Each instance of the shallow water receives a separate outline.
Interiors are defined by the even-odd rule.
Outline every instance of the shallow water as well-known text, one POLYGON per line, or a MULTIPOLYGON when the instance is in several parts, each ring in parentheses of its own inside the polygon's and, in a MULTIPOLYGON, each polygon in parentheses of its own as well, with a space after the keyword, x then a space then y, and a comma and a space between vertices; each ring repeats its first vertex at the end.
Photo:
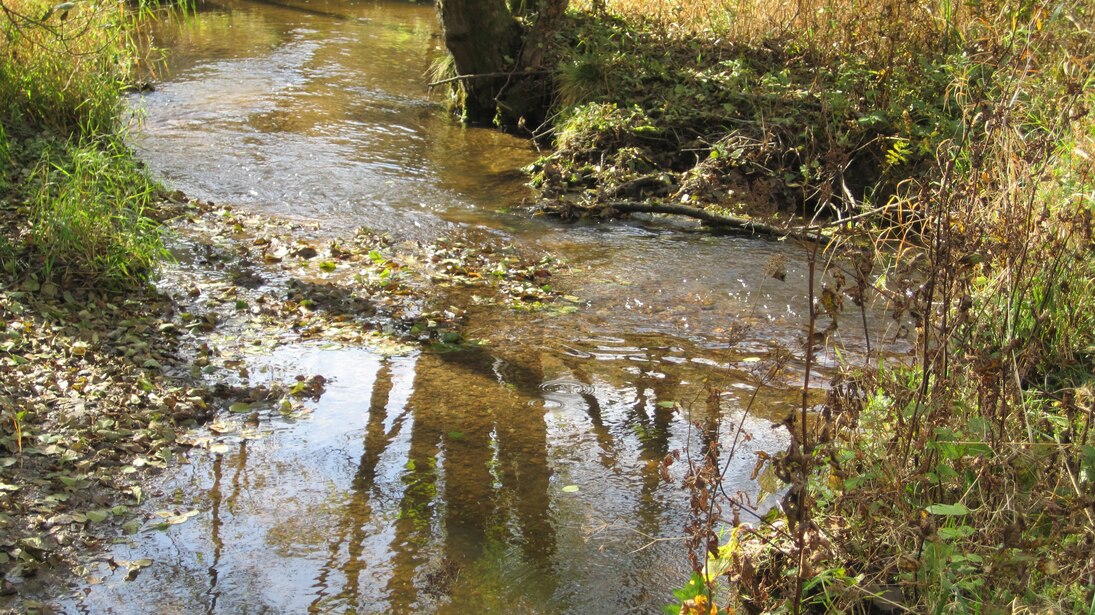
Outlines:
MULTIPOLYGON (((656 612, 689 574, 682 534, 688 515, 688 492, 660 478, 658 464, 668 453, 701 448, 704 434, 690 421, 719 426, 727 450, 754 389, 748 372, 777 345, 800 349, 806 302, 803 250, 793 245, 638 222, 570 226, 507 212, 529 194, 517 169, 537 157, 527 142, 492 131, 460 127, 427 99, 424 75, 440 44, 433 8, 393 2, 232 2, 202 4, 195 16, 156 28, 155 42, 169 49, 169 69, 153 92, 133 101, 143 118, 134 133, 135 146, 153 171, 191 196, 316 223, 319 234, 344 235, 361 226, 421 240, 468 228, 525 249, 556 254, 570 264, 552 283, 582 300, 577 313, 516 313, 499 306, 473 306, 467 292, 439 298, 468 309, 466 334, 485 345, 460 352, 384 356, 366 349, 293 345, 253 359, 251 381, 291 379, 295 374, 323 374, 330 383, 310 416, 232 436, 218 454, 198 453, 157 482, 149 510, 199 511, 186 523, 126 538, 110 553, 115 561, 148 558, 154 562, 131 580, 104 565, 65 607, 92 613, 442 612, 533 613, 656 612), (765 264, 776 254, 788 258, 786 282, 764 275, 765 264), (709 403, 705 383, 726 390, 720 403, 709 403)), ((801 372, 792 364, 784 381, 761 391, 743 425, 752 438, 740 444, 726 479, 727 492, 756 496, 759 487, 748 479, 758 452, 783 448, 786 431, 772 426, 796 406, 801 372)), ((861 332, 838 339, 851 355, 863 349, 861 332)), ((884 317, 870 316, 874 336, 887 335, 884 317)), ((680 462, 671 468, 675 480, 686 471, 680 462)))

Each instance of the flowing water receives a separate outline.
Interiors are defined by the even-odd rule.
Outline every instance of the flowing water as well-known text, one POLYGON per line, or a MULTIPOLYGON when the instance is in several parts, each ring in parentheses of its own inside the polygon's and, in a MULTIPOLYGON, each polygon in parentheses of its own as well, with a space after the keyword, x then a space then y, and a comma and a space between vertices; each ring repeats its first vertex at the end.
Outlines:
MULTIPOLYGON (((705 434, 688 420, 720 425, 726 451, 754 389, 748 372, 777 345, 800 349, 806 304, 803 248, 771 241, 715 235, 649 223, 567 225, 507 212, 529 194, 517 169, 538 156, 529 143, 494 131, 461 127, 427 98, 424 75, 441 46, 433 7, 394 2, 228 0, 201 4, 189 18, 156 27, 154 42, 168 50, 169 67, 154 91, 133 101, 144 117, 133 138, 140 155, 158 175, 188 194, 250 210, 314 222, 319 233, 339 236, 361 226, 423 240, 463 228, 566 259, 571 267, 552 282, 583 301, 577 313, 516 313, 497 305, 469 311, 467 333, 488 343, 466 351, 385 356, 363 348, 284 347, 249 366, 255 380, 320 373, 330 380, 311 417, 270 427, 262 437, 238 438, 218 454, 194 455, 155 484, 151 508, 198 512, 183 524, 126 538, 111 549, 114 561, 152 560, 138 575, 105 568, 65 606, 88 613, 248 613, 303 612, 588 613, 657 612, 689 575, 682 533, 689 516, 687 491, 659 477, 659 463, 672 451, 698 450, 705 434), (763 274, 774 254, 788 258, 786 282, 763 274), (720 404, 707 401, 706 382, 727 391, 720 404)), ((727 491, 755 498, 759 488, 749 477, 759 452, 784 447, 786 431, 772 426, 797 405, 801 368, 793 363, 784 380, 760 391, 743 425, 750 438, 739 444, 726 478, 727 491)), ((840 339, 850 353, 861 351, 862 338, 840 339)), ((686 468, 680 462, 670 472, 678 483, 686 468)))

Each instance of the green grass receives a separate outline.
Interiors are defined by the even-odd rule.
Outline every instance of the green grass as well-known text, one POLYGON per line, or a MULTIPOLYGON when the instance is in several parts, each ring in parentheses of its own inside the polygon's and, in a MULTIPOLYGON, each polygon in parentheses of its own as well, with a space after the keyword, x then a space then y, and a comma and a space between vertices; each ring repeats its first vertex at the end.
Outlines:
POLYGON ((60 271, 66 276, 83 279, 95 279, 114 284, 148 277, 157 261, 164 256, 157 223, 145 215, 145 210, 154 204, 159 189, 137 165, 131 153, 119 139, 63 141, 47 147, 31 172, 29 182, 36 187, 30 197, 32 239, 35 250, 43 258, 42 265, 47 276, 60 271))
POLYGON ((157 190, 125 145, 120 116, 122 97, 139 59, 132 13, 125 5, 79 3, 66 9, 38 0, 0 0, 0 137, 0 201, 3 205, 5 262, 16 276, 46 276, 64 283, 115 287, 145 281, 154 271, 156 261, 165 255, 157 225, 144 214, 154 203, 157 190))
POLYGON ((137 57, 129 29, 130 21, 122 5, 79 3, 68 11, 54 11, 55 3, 38 0, 3 0, 0 13, 0 38, 6 43, 0 50, 0 121, 25 133, 46 130, 60 134, 104 134, 112 132, 117 125, 121 96, 137 57))

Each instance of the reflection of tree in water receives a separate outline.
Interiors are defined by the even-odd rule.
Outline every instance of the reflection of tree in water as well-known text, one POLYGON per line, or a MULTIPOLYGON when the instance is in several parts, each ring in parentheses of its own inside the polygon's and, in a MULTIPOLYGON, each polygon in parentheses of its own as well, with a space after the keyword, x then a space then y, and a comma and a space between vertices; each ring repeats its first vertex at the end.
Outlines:
POLYGON ((208 601, 206 605, 206 614, 216 613, 217 602, 221 592, 218 587, 219 577, 219 566, 224 546, 221 531, 223 524, 221 513, 222 496, 221 491, 221 482, 223 474, 223 456, 217 456, 213 463, 213 483, 208 492, 209 498, 212 505, 211 512, 210 536, 213 547, 213 558, 207 570, 209 578, 208 601))
MULTIPOLYGON (((361 458, 327 545, 326 560, 315 579, 314 613, 338 606, 365 606, 393 612, 409 612, 449 605, 455 611, 493 598, 491 585, 519 595, 515 600, 551 602, 560 582, 556 552, 559 539, 553 510, 550 429, 542 408, 544 371, 565 371, 581 385, 565 405, 588 416, 600 462, 592 473, 606 472, 631 481, 623 494, 631 510, 606 521, 620 525, 626 543, 612 548, 630 550, 652 538, 681 532, 686 495, 662 483, 660 462, 688 439, 686 422, 664 403, 697 394, 698 385, 682 384, 689 370, 659 369, 663 362, 658 349, 638 350, 628 366, 642 365, 643 371, 621 370, 621 363, 569 358, 531 352, 514 359, 475 348, 457 352, 388 359, 381 363, 371 390, 361 458)), ((660 602, 648 578, 652 569, 664 567, 665 549, 645 549, 621 559, 615 577, 622 585, 605 603, 623 607, 660 602)), ((692 430, 696 442, 711 438, 720 417, 717 404, 703 416, 707 429, 692 430)))
POLYGON ((343 508, 343 513, 335 529, 335 534, 328 546, 328 558, 316 579, 317 595, 309 610, 316 611, 330 600, 355 603, 362 594, 360 576, 370 563, 364 558, 364 543, 369 536, 367 524, 374 514, 374 508, 371 501, 377 490, 377 469, 382 455, 398 436, 410 415, 406 408, 392 407, 393 363, 397 363, 396 370, 408 369, 413 373, 414 359, 397 359, 383 361, 377 371, 371 394, 364 440, 364 449, 355 475, 351 482, 350 497, 343 508), (336 592, 330 586, 329 576, 337 567, 343 573, 345 586, 336 592), (339 566, 343 546, 346 551, 346 560, 339 566), (389 412, 396 415, 389 426, 389 412))
POLYGON ((454 587, 461 570, 477 564, 492 540, 518 547, 524 564, 542 573, 540 589, 551 593, 550 567, 555 537, 549 504, 546 426, 542 410, 528 402, 536 395, 541 373, 531 366, 507 362, 481 351, 419 356, 410 397, 403 408, 393 393, 392 359, 382 364, 372 390, 363 452, 347 501, 328 547, 328 556, 314 584, 320 591, 311 607, 314 612, 336 603, 353 605, 372 598, 373 591, 361 587, 360 576, 368 566, 386 566, 388 611, 411 612, 427 599, 470 588, 454 587), (377 469, 386 450, 409 424, 409 444, 389 550, 390 562, 366 562, 364 544, 371 534, 370 519, 383 511, 374 503, 379 487, 377 469), (345 580, 342 588, 331 587, 336 569, 345 580), (441 541, 439 554, 429 547, 441 541))
MULTIPOLYGON (((642 349, 640 365, 644 367, 637 375, 614 387, 618 391, 627 393, 630 398, 625 403, 617 425, 606 424, 604 404, 597 394, 596 379, 588 372, 585 364, 574 360, 569 367, 574 376, 582 386, 579 393, 600 449, 601 465, 612 472, 624 452, 620 447, 626 447, 632 438, 636 439, 640 482, 635 514, 635 529, 643 542, 662 535, 667 515, 673 506, 665 498, 659 471, 660 463, 672 450, 675 416, 674 409, 658 402, 676 402, 681 391, 680 380, 676 375, 652 371, 662 359, 651 349, 642 349), (618 436, 613 434, 613 427, 617 428, 618 436)), ((645 603, 658 598, 644 595, 651 591, 644 579, 646 570, 661 555, 657 550, 645 549, 635 554, 635 561, 620 570, 622 586, 617 599, 619 607, 638 602, 645 603)), ((674 527, 670 531, 680 531, 674 527)))
MULTIPOLYGON (((536 589, 550 596, 553 585, 549 564, 554 553, 555 532, 550 513, 547 433, 543 410, 528 403, 537 398, 542 375, 538 353, 511 362, 477 349, 434 356, 434 368, 420 371, 409 403, 415 410, 415 430, 427 435, 424 450, 440 450, 444 459, 441 473, 444 507, 440 520, 444 538, 442 565, 466 569, 486 559, 485 548, 500 543, 519 546, 524 565, 541 573, 536 589)), ((435 591, 463 593, 456 599, 474 601, 478 588, 463 583, 452 587, 435 587, 435 591)), ((414 571, 398 562, 392 578, 410 577, 414 571)), ((405 494, 403 507, 418 505, 409 489, 405 494)), ((412 438, 411 459, 417 468, 419 461, 412 438)), ((398 524, 394 545, 404 544, 398 524)))
POLYGON ((222 535, 225 511, 221 509, 226 507, 228 515, 235 515, 238 511, 240 494, 250 487, 250 476, 248 470, 248 441, 245 439, 240 442, 238 450, 230 467, 234 467, 235 471, 232 476, 230 491, 226 500, 222 491, 225 459, 225 455, 216 455, 212 465, 213 482, 208 491, 208 496, 211 506, 210 537, 213 547, 212 559, 207 568, 208 584, 206 607, 205 612, 209 614, 218 612, 217 605, 222 592, 219 586, 220 578, 220 565, 225 546, 222 535))

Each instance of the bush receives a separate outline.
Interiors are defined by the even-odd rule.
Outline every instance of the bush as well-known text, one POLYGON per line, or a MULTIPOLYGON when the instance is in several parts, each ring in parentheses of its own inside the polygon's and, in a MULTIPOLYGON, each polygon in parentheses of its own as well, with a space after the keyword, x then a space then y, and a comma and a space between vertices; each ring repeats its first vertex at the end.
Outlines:
POLYGON ((1091 22, 1086 3, 1035 4, 999 8, 994 17, 962 31, 966 52, 939 57, 941 68, 951 74, 950 97, 964 127, 960 136, 939 140, 931 175, 908 181, 904 198, 894 202, 912 213, 912 220, 891 229, 893 237, 918 238, 916 274, 903 282, 893 274, 884 288, 895 311, 912 316, 919 334, 912 363, 879 371, 850 369, 841 387, 856 394, 832 397, 807 455, 812 469, 799 474, 810 512, 803 517, 833 538, 830 544, 800 540, 810 567, 797 570, 801 578, 831 580, 823 595, 807 596, 829 609, 846 609, 885 589, 918 612, 983 612, 1006 607, 1084 613, 1095 603, 1095 509, 1095 430, 1092 425, 1095 402, 1095 252, 1092 241, 1095 206, 1095 171, 1087 151, 1095 144, 1094 66, 1077 66, 1074 59, 1095 53, 1095 34, 1078 24, 1091 22), (832 582, 833 570, 850 571, 841 582, 832 582))

